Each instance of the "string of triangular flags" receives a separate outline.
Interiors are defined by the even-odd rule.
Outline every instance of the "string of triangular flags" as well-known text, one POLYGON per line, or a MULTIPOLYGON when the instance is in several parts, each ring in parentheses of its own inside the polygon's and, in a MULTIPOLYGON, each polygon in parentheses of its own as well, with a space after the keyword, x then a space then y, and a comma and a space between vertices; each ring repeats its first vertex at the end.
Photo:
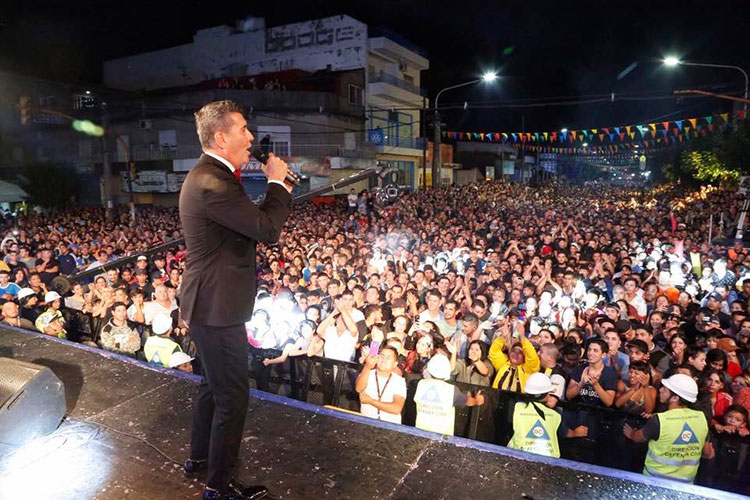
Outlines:
MULTIPOLYGON (((588 129, 536 132, 468 132, 442 131, 443 138, 460 141, 471 141, 505 143, 524 148, 529 151, 568 154, 593 153, 611 153, 636 149, 642 146, 649 149, 661 149, 684 142, 688 139, 726 130, 730 123, 730 112, 670 121, 588 129)), ((742 109, 733 112, 735 118, 739 120, 750 118, 742 109)))

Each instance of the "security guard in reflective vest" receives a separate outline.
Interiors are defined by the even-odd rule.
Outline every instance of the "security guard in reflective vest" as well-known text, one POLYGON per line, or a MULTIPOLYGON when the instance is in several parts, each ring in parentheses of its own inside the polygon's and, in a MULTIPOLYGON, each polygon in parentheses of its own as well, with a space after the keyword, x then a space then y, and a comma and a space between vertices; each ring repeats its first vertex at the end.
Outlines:
POLYGON ((623 429, 624 436, 636 442, 649 442, 643 474, 675 480, 686 483, 692 483, 697 473, 701 457, 713 458, 714 450, 707 438, 708 434, 708 426, 705 415, 701 412, 688 408, 689 403, 695 403, 698 395, 697 383, 689 376, 684 374, 676 374, 663 381, 659 394, 661 402, 669 405, 668 411, 654 415, 642 429, 636 430, 626 424, 623 429))
POLYGON ((146 359, 149 363, 157 364, 167 368, 170 366, 170 359, 173 353, 178 352, 182 352, 180 345, 169 338, 172 328, 172 321, 171 317, 164 314, 154 317, 152 324, 152 330, 155 335, 148 338, 144 346, 144 352, 146 359))
POLYGON ((560 414, 544 405, 544 400, 554 390, 550 378, 543 373, 534 373, 526 380, 525 393, 533 397, 533 401, 518 401, 515 405, 513 417, 513 426, 514 434, 509 442, 508 447, 536 454, 558 458, 560 457, 560 452, 557 433, 561 423, 561 418, 560 414))
POLYGON ((417 414, 415 426, 420 429, 447 435, 454 435, 455 407, 474 406, 483 404, 485 400, 481 391, 474 397, 469 394, 465 395, 455 386, 445 381, 450 378, 451 372, 450 362, 447 357, 441 354, 437 354, 428 362, 425 372, 425 378, 419 382, 414 399, 417 407, 417 414))

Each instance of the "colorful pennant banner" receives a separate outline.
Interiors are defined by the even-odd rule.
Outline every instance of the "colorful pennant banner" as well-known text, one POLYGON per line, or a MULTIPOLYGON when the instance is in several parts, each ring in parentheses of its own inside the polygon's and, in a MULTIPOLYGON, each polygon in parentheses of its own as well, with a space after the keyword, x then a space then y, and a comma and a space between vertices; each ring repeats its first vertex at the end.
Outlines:
MULTIPOLYGON (((726 130, 730 122, 730 113, 717 114, 671 121, 589 129, 540 132, 465 132, 443 131, 442 137, 455 140, 508 143, 519 147, 523 146, 528 151, 568 154, 593 153, 613 153, 637 149, 642 145, 648 148, 663 148, 683 142, 688 139, 726 130)), ((749 118, 743 110, 738 110, 734 112, 735 119, 742 120, 749 118)))

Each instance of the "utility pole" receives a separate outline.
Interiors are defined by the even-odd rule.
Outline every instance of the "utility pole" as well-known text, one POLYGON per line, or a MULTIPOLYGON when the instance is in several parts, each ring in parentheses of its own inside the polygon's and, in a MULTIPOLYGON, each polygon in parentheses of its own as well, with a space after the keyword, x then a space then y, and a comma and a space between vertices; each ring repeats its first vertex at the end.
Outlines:
MULTIPOLYGON (((102 174, 103 180, 103 198, 105 209, 105 220, 110 223, 113 219, 113 210, 114 206, 112 198, 112 190, 111 181, 112 171, 109 153, 109 138, 108 134, 104 134, 101 139, 102 153, 102 164, 103 170, 102 174)), ((102 127, 107 131, 109 124, 109 116, 106 102, 102 102, 102 127)))
POLYGON ((432 187, 435 188, 439 187, 439 179, 441 166, 440 161, 441 128, 440 117, 437 107, 437 98, 435 107, 433 124, 434 128, 433 153, 432 170, 432 187))
POLYGON ((134 161, 130 161, 132 154, 130 151, 130 145, 125 143, 125 142, 118 134, 117 137, 118 141, 124 149, 126 157, 126 172, 128 185, 130 209, 130 215, 133 225, 135 226, 136 221, 135 200, 133 186, 133 182, 136 171, 136 165, 134 161))
POLYGON ((425 96, 423 96, 423 107, 421 113, 421 135, 423 139, 423 153, 422 176, 422 182, 420 188, 425 190, 427 186, 426 180, 427 164, 427 127, 426 123, 427 119, 427 100, 425 96))
MULTIPOLYGON (((525 140, 522 140, 521 149, 521 179, 522 183, 526 184, 525 173, 526 169, 525 164, 525 140)), ((522 114, 522 134, 525 134, 525 115, 522 114)))

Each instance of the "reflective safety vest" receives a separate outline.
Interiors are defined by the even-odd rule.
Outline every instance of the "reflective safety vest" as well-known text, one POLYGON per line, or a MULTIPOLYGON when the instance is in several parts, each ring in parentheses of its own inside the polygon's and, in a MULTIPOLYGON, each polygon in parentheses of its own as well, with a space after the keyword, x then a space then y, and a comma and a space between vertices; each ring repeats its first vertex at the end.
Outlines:
POLYGON ((536 454, 558 458, 560 457, 560 452, 557 433, 561 422, 561 415, 557 412, 540 403, 535 403, 519 401, 515 405, 513 417, 513 427, 514 433, 509 443, 508 447, 536 454), (539 409, 544 414, 543 419, 535 409, 539 409))
POLYGON ((648 452, 645 462, 644 474, 688 483, 692 483, 697 473, 704 444, 708 434, 708 427, 705 415, 701 412, 685 408, 677 408, 656 415, 659 420, 660 428, 658 440, 649 441, 648 452))
POLYGON ((179 344, 168 338, 164 338, 156 336, 150 336, 147 340, 144 346, 144 353, 148 362, 161 365, 168 368, 171 355, 175 352, 180 352, 182 351, 179 344))
POLYGON ((416 427, 420 429, 447 435, 454 435, 455 414, 454 401, 455 387, 445 381, 434 379, 424 379, 419 382, 414 399, 417 407, 416 427))

